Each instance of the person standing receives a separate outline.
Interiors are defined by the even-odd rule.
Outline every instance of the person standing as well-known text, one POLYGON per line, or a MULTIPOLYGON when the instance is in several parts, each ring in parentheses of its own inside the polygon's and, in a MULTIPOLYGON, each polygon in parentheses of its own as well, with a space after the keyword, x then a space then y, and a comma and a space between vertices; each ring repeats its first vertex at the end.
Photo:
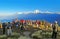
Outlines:
POLYGON ((2 23, 0 23, 0 35, 4 34, 3 33, 3 30, 2 23))
POLYGON ((38 29, 40 25, 40 20, 36 20, 36 23, 38 29))
POLYGON ((5 34, 5 27, 8 26, 4 23, 2 24, 3 28, 3 34, 5 34))
POLYGON ((12 34, 12 26, 10 22, 8 22, 7 29, 7 36, 13 35, 12 34))
POLYGON ((56 39, 57 37, 58 28, 58 24, 56 20, 53 26, 52 25, 53 29, 52 38, 56 39))
POLYGON ((24 33, 24 26, 25 20, 20 20, 20 34, 24 36, 23 31, 24 33))

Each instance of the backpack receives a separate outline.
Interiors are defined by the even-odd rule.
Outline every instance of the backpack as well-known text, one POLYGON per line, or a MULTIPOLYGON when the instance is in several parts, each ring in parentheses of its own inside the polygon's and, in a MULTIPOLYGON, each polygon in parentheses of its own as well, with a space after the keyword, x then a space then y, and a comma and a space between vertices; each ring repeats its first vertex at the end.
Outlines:
POLYGON ((6 28, 9 29, 9 27, 6 28))

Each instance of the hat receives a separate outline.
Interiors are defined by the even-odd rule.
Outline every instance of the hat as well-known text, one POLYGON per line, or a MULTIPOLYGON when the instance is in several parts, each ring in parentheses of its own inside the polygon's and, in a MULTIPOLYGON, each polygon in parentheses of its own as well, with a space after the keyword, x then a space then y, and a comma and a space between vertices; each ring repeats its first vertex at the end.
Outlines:
POLYGON ((54 22, 57 23, 57 21, 54 22))

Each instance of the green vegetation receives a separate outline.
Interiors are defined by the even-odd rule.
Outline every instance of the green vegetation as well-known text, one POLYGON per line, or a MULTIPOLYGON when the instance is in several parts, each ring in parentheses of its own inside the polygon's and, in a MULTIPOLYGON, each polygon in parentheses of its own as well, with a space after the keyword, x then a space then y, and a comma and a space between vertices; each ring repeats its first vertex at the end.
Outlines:
MULTIPOLYGON (((52 34, 52 32, 45 31, 47 32, 43 31, 41 33, 40 29, 39 31, 37 31, 32 34, 31 33, 31 37, 33 37, 35 39, 40 39, 47 38, 45 39, 51 38, 52 34)), ((60 39, 60 33, 58 31, 57 38, 58 39, 60 39)))
POLYGON ((10 36, 2 35, 0 35, 0 39, 18 39, 19 36, 20 38, 20 34, 18 33, 14 33, 10 36))
MULTIPOLYGON (((35 39, 40 39, 47 38, 45 39, 51 38, 52 34, 52 31, 48 32, 50 31, 45 31, 40 30, 33 32, 31 35, 32 38, 35 39)), ((21 37, 20 33, 13 32, 12 36, 9 36, 9 37, 5 35, 0 35, 0 39, 32 39, 30 37, 22 36, 21 37)), ((60 32, 58 32, 57 37, 57 39, 60 39, 60 32)))

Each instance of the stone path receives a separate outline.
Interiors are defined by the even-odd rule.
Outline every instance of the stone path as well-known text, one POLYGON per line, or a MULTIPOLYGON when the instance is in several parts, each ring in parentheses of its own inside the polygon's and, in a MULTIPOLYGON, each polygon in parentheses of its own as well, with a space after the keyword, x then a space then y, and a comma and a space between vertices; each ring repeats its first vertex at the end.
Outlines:
POLYGON ((29 37, 31 36, 29 36, 31 32, 27 31, 26 30, 23 34, 25 35, 23 37, 22 35, 17 39, 33 39, 29 37))

